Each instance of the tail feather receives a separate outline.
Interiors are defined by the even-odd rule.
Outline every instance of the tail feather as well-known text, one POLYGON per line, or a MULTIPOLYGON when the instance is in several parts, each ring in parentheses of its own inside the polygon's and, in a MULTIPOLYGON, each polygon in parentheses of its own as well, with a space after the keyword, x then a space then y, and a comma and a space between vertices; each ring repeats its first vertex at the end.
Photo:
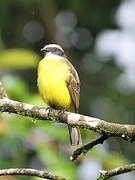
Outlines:
POLYGON ((70 139, 70 142, 72 146, 81 145, 82 143, 81 135, 80 132, 79 128, 75 128, 70 126, 68 126, 70 139))

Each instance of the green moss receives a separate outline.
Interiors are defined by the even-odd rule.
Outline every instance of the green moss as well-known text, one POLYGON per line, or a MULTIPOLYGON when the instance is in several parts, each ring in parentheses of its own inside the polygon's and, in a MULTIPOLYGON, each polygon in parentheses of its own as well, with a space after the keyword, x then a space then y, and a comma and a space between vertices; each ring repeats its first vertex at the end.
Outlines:
POLYGON ((58 119, 55 115, 51 114, 49 114, 48 119, 53 122, 57 122, 58 120, 58 119))

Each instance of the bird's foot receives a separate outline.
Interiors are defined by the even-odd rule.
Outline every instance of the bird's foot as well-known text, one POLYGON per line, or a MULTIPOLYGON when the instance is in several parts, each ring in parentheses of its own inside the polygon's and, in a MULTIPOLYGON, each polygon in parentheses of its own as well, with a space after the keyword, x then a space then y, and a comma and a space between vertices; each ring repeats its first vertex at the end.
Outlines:
POLYGON ((60 110, 59 110, 58 114, 61 115, 65 113, 66 111, 66 109, 62 109, 60 110))
POLYGON ((46 108, 46 110, 50 113, 53 109, 53 108, 49 106, 49 107, 46 108))

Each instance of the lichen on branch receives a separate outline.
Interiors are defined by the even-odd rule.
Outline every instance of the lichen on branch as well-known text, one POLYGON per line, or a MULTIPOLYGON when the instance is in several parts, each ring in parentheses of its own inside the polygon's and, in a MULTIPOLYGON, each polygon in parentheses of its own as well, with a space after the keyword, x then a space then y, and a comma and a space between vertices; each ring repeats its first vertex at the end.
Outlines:
MULTIPOLYGON (((101 137, 94 141, 82 147, 75 151, 71 158, 74 160, 82 153, 84 153, 89 150, 96 145, 102 143, 107 139, 111 137, 119 137, 131 142, 135 141, 135 125, 122 124, 114 123, 110 123, 106 121, 96 118, 79 114, 68 112, 61 113, 61 111, 50 108, 44 108, 16 101, 14 101, 8 98, 1 83, 0 84, 0 112, 6 112, 18 114, 23 116, 27 116, 38 120, 44 120, 55 121, 55 122, 67 124, 73 127, 85 128, 91 130, 92 130, 101 134, 101 137)), ((135 164, 131 164, 133 165, 128 165, 106 171, 101 171, 98 180, 103 180, 116 175, 134 170, 135 170, 135 164)), ((59 177, 55 180, 66 180, 66 179, 59 177)), ((20 172, 24 172, 22 171, 17 171, 20 172)), ((1 173, 3 172, 5 171, 1 171, 1 173)))

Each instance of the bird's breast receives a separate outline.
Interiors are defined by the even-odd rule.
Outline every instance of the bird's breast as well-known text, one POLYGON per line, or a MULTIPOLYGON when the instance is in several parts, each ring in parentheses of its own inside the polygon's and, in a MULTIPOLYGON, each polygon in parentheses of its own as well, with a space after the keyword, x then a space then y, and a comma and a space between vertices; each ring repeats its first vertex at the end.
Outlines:
POLYGON ((64 60, 41 60, 39 64, 38 71, 38 86, 40 93, 43 98, 44 101, 49 105, 55 107, 59 109, 63 109, 63 108, 68 110, 72 103, 71 97, 67 86, 67 79, 68 79, 70 74, 68 65, 65 62, 64 64, 64 60))

